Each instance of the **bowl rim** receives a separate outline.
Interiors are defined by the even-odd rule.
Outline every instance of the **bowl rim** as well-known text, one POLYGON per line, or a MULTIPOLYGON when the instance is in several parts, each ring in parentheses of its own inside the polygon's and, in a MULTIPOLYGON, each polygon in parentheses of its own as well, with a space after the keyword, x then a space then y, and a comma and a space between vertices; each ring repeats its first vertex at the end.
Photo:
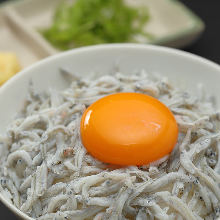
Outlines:
MULTIPOLYGON (((200 56, 184 51, 177 49, 167 47, 163 46, 145 44, 125 43, 118 43, 116 44, 104 44, 92 46, 83 47, 70 50, 51 56, 35 63, 26 68, 7 81, 0 89, 0 96, 5 92, 6 92, 8 88, 20 78, 24 77, 32 72, 31 71, 39 66, 43 66, 52 61, 55 62, 59 59, 67 57, 72 55, 76 55, 81 53, 85 53, 89 51, 103 51, 107 52, 113 50, 129 49, 130 50, 145 50, 157 52, 157 53, 172 54, 172 55, 188 59, 198 63, 198 65, 202 63, 206 65, 210 68, 220 73, 220 65, 214 62, 200 56)), ((17 208, 6 199, 5 199, 0 192, 0 201, 15 214, 21 218, 27 220, 35 220, 30 217, 17 208)))

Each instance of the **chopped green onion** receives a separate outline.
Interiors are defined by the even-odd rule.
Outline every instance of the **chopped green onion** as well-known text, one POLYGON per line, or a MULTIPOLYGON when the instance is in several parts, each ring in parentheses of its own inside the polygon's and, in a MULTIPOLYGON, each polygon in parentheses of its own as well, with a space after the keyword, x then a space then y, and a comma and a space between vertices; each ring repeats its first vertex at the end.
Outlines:
POLYGON ((56 47, 62 50, 65 50, 71 48, 89 45, 107 43, 135 42, 135 36, 140 35, 147 36, 147 33, 143 33, 143 28, 149 19, 149 14, 146 7, 136 8, 126 5, 123 0, 77 0, 72 3, 63 2, 56 10, 51 27, 41 31, 44 37, 56 47))

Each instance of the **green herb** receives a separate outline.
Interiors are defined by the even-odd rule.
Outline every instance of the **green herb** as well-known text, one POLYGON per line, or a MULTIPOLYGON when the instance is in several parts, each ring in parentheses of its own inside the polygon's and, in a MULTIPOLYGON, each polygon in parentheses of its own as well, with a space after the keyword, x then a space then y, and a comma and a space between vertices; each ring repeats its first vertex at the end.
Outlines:
POLYGON ((95 44, 124 42, 135 42, 135 36, 140 35, 147 36, 147 34, 142 31, 144 26, 149 19, 149 16, 147 8, 134 8, 126 5, 123 0, 77 0, 72 3, 63 2, 57 9, 54 16, 53 23, 48 29, 41 31, 44 37, 56 47, 63 50, 71 48, 95 44))

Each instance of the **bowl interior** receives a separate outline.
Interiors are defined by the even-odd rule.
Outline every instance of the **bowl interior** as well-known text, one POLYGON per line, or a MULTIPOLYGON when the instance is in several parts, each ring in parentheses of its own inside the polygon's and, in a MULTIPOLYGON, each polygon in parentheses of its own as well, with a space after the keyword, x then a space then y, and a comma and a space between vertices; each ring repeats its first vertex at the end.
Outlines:
MULTIPOLYGON (((49 87, 61 90, 68 86, 69 82, 62 77, 59 71, 60 67, 68 69, 82 76, 82 77, 92 72, 96 72, 100 74, 107 74, 112 72, 116 66, 124 73, 129 74, 136 70, 143 69, 153 74, 156 73, 167 76, 174 86, 183 88, 185 91, 196 92, 196 85, 200 83, 204 84, 206 90, 210 95, 214 95, 217 99, 217 103, 220 103, 219 89, 220 75, 220 66, 200 57, 176 50, 157 46, 129 44, 116 44, 114 45, 105 45, 95 46, 72 50, 46 59, 27 68, 7 82, 0 90, 0 134, 4 133, 7 125, 13 118, 16 112, 20 110, 27 94, 28 84, 31 79, 35 88, 39 91, 47 90, 49 87)), ((26 219, 31 219, 24 216, 1 196, 0 199, 14 212, 26 219)))

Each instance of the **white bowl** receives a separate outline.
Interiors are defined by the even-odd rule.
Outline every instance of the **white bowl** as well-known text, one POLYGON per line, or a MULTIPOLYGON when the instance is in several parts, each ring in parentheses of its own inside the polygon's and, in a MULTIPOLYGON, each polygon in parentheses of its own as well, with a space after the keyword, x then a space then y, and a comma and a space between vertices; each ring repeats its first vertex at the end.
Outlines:
MULTIPOLYGON (((167 76, 177 87, 181 87, 188 91, 195 92, 196 84, 200 83, 204 84, 207 92, 217 97, 217 102, 220 103, 219 89, 220 75, 220 66, 212 62, 200 57, 174 49, 156 46, 131 44, 113 44, 111 45, 101 45, 76 49, 53 56, 35 64, 24 70, 6 83, 0 89, 0 133, 4 133, 6 127, 16 113, 21 107, 26 96, 29 82, 31 78, 37 90, 45 90, 51 87, 59 90, 68 86, 68 82, 61 77, 59 70, 60 67, 64 67, 80 74, 83 76, 94 71, 100 72, 102 74, 107 74, 113 70, 116 64, 121 71, 130 74, 135 70, 140 69, 145 69, 152 73, 157 72, 167 76)), ((12 205, 0 194, 1 201, 12 211, 20 217, 24 219, 32 219, 20 211, 12 205)))

